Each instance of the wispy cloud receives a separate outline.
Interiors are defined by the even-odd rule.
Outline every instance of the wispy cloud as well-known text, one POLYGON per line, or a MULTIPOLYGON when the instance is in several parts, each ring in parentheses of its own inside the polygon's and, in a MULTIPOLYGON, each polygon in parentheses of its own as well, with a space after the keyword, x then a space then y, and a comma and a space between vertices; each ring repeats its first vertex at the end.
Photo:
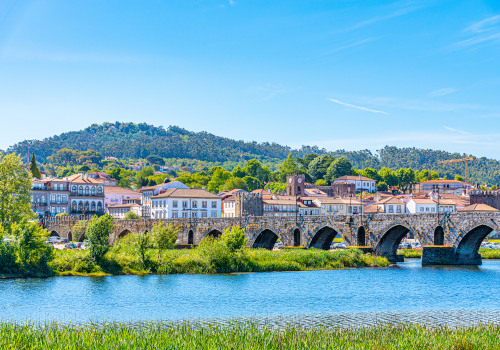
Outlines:
POLYGON ((500 23, 500 15, 494 15, 496 16, 489 17, 473 24, 469 26, 464 29, 464 32, 481 33, 492 30, 493 29, 492 25, 494 26, 495 24, 500 23))
POLYGON ((457 91, 456 90, 455 88, 442 88, 444 89, 440 89, 432 91, 428 93, 428 96, 433 97, 438 97, 448 95, 453 93, 457 91))
POLYGON ((332 102, 343 106, 360 110, 364 111, 369 112, 375 113, 388 115, 389 113, 383 111, 377 110, 355 105, 340 101, 335 99, 329 98, 328 100, 332 102))
POLYGON ((461 49, 473 47, 485 43, 499 41, 500 39, 500 15, 496 15, 484 19, 466 27, 463 31, 465 34, 470 36, 469 38, 459 41, 451 45, 451 48, 456 50, 461 49))
POLYGON ((457 133, 464 135, 468 135, 471 133, 458 129, 447 126, 444 126, 444 129, 457 133))
POLYGON ((361 21, 346 29, 345 31, 351 31, 355 30, 380 22, 405 15, 420 9, 424 7, 424 6, 411 3, 408 5, 406 2, 405 5, 387 14, 375 16, 371 18, 361 21))
POLYGON ((229 0, 229 5, 231 6, 235 6, 236 4, 237 3, 233 0, 229 0))

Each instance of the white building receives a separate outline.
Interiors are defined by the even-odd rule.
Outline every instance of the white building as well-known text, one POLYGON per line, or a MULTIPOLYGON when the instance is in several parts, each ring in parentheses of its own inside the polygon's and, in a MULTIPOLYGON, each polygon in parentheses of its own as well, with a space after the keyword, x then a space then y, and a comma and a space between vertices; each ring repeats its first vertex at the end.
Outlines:
POLYGON ((132 212, 140 216, 141 214, 141 205, 135 203, 131 203, 129 204, 124 204, 112 205, 108 207, 108 211, 111 216, 116 219, 124 219, 126 213, 131 212, 132 212))
POLYGON ((154 186, 143 187, 138 191, 141 193, 142 217, 146 219, 152 218, 151 207, 151 202, 150 198, 160 194, 160 192, 165 191, 169 189, 189 189, 189 187, 179 181, 174 181, 172 182, 159 184, 154 186))
POLYGON ((373 206, 377 206, 376 211, 378 213, 393 214, 401 214, 406 213, 406 206, 404 202, 400 199, 396 197, 390 197, 383 199, 373 204, 373 206))
POLYGON ((205 190, 199 189, 180 189, 175 188, 169 189, 164 192, 149 198, 151 202, 151 219, 180 218, 214 218, 221 217, 222 210, 220 197, 205 190))
POLYGON ((376 192, 376 181, 372 179, 360 175, 350 176, 352 175, 347 175, 335 179, 334 178, 333 183, 342 183, 340 182, 356 184, 355 185, 355 190, 358 191, 366 191, 372 193, 376 192))
POLYGON ((234 195, 232 195, 222 200, 223 210, 223 217, 236 217, 235 199, 236 199, 234 195))
POLYGON ((407 213, 436 213, 437 211, 437 204, 434 200, 427 198, 412 198, 406 203, 406 207, 407 213))

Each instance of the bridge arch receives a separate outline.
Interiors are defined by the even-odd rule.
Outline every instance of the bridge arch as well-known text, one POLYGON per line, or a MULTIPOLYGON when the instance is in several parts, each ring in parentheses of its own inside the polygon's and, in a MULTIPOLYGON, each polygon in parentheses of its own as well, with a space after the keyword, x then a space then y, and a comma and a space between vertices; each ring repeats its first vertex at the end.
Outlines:
POLYGON ((444 245, 444 231, 442 227, 443 226, 437 226, 434 231, 434 241, 433 239, 434 245, 444 245))
POLYGON ((468 230, 462 235, 457 239, 456 253, 456 262, 460 264, 472 264, 477 265, 481 264, 481 256, 478 251, 482 242, 495 228, 487 224, 480 224, 468 230))
POLYGON ((276 242, 279 237, 274 232, 269 229, 265 229, 258 235, 254 242, 252 247, 255 248, 264 248, 269 250, 273 249, 274 246, 276 242))
POLYGON ((404 259, 402 256, 398 256, 397 253, 398 246, 402 239, 407 235, 410 230, 405 226, 400 224, 396 224, 385 231, 385 232, 380 239, 375 248, 375 254, 381 256, 385 257, 391 262, 400 262, 404 259))
POLYGON ((205 237, 212 237, 216 239, 218 239, 222 234, 222 232, 220 230, 216 229, 212 229, 210 232, 209 231, 205 237))
POLYGON ((358 229, 357 236, 357 246, 363 247, 366 246, 366 232, 364 227, 362 226, 361 225, 358 229))
POLYGON ((325 226, 317 231, 315 235, 313 237, 309 245, 309 248, 314 248, 318 249, 329 250, 334 238, 338 234, 337 231, 332 228, 328 226, 325 226))
POLYGON ((125 229, 121 231, 118 235, 116 239, 117 240, 118 240, 130 234, 132 232, 128 229, 125 229))
POLYGON ((297 247, 301 245, 301 234, 299 229, 298 228, 294 230, 293 235, 293 246, 297 247))
POLYGON ((59 233, 57 231, 53 230, 50 232, 50 237, 60 237, 59 233))

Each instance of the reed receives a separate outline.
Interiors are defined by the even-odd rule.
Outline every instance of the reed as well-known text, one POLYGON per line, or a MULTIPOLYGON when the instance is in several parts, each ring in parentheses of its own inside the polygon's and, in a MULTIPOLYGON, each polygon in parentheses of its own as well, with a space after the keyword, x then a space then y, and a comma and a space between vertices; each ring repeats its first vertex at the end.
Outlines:
POLYGON ((464 328, 431 328, 419 325, 385 326, 355 329, 342 329, 323 327, 292 327, 276 328, 266 325, 260 325, 247 321, 235 321, 226 325, 198 325, 186 323, 179 324, 151 323, 138 325, 120 324, 93 324, 80 326, 55 324, 26 324, 6 323, 0 324, 0 348, 5 349, 170 349, 347 349, 384 349, 388 350, 425 349, 463 350, 474 349, 498 349, 498 337, 500 326, 482 325, 464 328))
POLYGON ((312 249, 287 249, 276 251, 244 248, 235 252, 231 252, 219 244, 210 244, 187 250, 167 250, 159 257, 155 249, 147 249, 145 264, 136 252, 127 245, 119 244, 108 252, 100 265, 94 264, 87 251, 56 251, 55 258, 49 265, 57 275, 90 275, 109 274, 113 275, 124 274, 140 274, 219 273, 246 272, 299 271, 322 269, 334 269, 364 267, 385 267, 389 265, 387 259, 363 253, 357 249, 350 249, 331 251, 312 249))

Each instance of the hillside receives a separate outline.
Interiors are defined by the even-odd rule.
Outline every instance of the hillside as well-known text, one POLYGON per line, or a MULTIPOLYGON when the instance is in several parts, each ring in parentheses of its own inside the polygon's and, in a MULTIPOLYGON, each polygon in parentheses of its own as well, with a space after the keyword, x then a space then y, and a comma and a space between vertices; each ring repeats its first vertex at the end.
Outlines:
MULTIPOLYGON (((298 150, 275 143, 244 142, 218 136, 205 132, 191 132, 176 126, 171 126, 166 129, 142 123, 140 124, 115 122, 99 125, 95 124, 83 130, 65 133, 42 140, 33 141, 29 147, 30 151, 34 151, 39 162, 44 162, 48 156, 55 154, 59 149, 68 148, 81 151, 91 149, 99 152, 104 156, 111 156, 123 159, 143 159, 150 155, 156 155, 166 158, 177 158, 192 159, 217 163, 245 161, 254 158, 281 163, 291 151, 295 156, 302 157, 310 153, 321 154, 328 152, 323 148, 304 146, 298 150)), ((345 156, 356 168, 370 167, 377 169, 384 167, 395 169, 411 167, 415 170, 427 169, 436 171, 442 176, 453 178, 455 174, 464 174, 464 163, 448 164, 438 164, 436 161, 462 157, 462 154, 429 149, 401 148, 386 146, 375 154, 368 150, 354 151, 338 150, 330 153, 335 157, 345 156)), ((470 182, 477 183, 498 184, 500 180, 500 161, 482 157, 470 163, 470 182)), ((23 154, 28 153, 28 142, 24 141, 10 147, 7 151, 23 154)))

